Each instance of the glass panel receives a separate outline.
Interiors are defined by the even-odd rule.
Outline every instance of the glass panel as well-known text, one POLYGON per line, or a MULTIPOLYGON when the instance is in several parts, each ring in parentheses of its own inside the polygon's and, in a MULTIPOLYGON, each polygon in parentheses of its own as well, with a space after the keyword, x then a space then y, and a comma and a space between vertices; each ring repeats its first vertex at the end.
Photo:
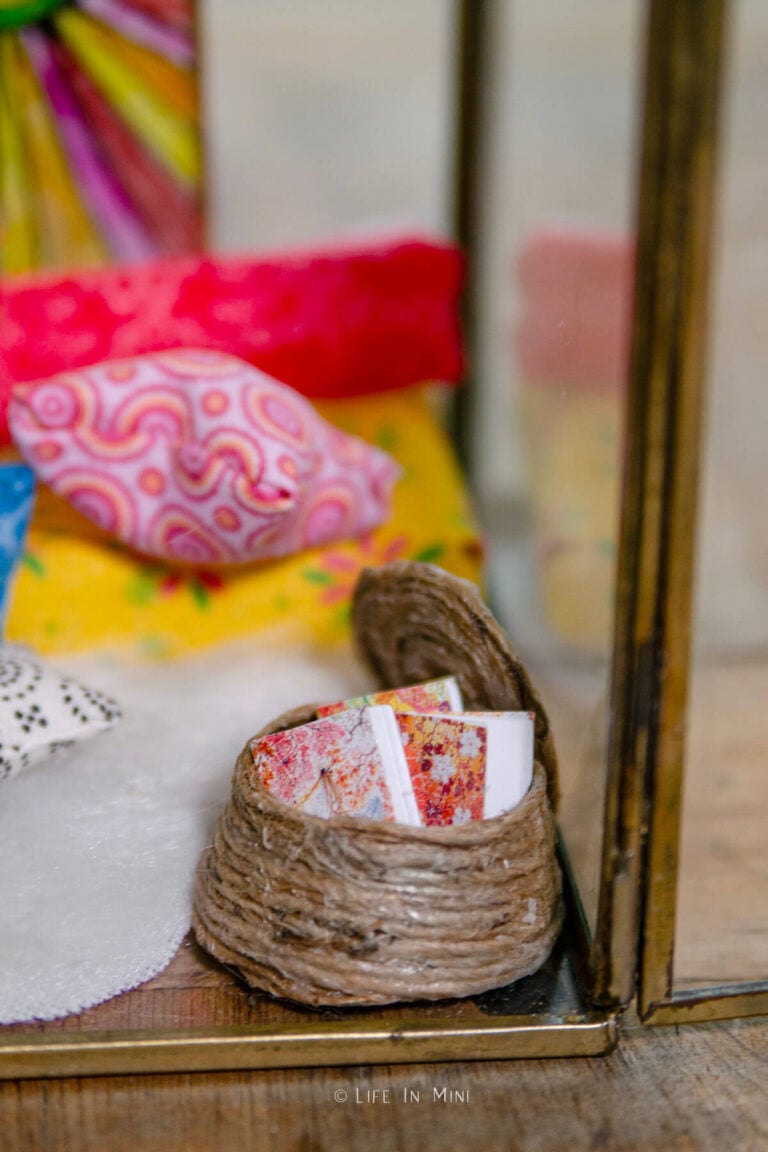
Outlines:
MULTIPOLYGON (((233 575, 202 565, 176 568, 121 554, 88 535, 68 540, 76 532, 40 494, 41 521, 20 576, 45 574, 46 590, 33 589, 30 608, 14 638, 30 641, 29 630, 40 625, 52 658, 89 686, 100 687, 125 703, 126 743, 85 745, 83 755, 98 769, 98 800, 80 776, 80 785, 89 795, 82 812, 70 796, 63 801, 54 821, 61 836, 62 858, 3 870, 18 899, 2 921, 34 927, 20 940, 12 929, 0 948, 0 1020, 59 1013, 86 1001, 106 1002, 49 1023, 24 1022, 0 1028, 0 1078, 3 1049, 30 1031, 39 1037, 92 1038, 97 1033, 300 1026, 308 1014, 264 997, 249 997, 223 967, 216 969, 189 937, 168 967, 139 989, 133 986, 164 961, 134 959, 147 939, 169 949, 187 915, 197 837, 211 835, 239 747, 270 717, 306 700, 339 698, 371 689, 370 678, 351 664, 351 655, 323 643, 296 651, 293 636, 274 646, 261 635, 241 646, 227 634, 226 620, 256 632, 251 607, 262 606, 267 620, 281 611, 299 613, 311 601, 287 594, 289 579, 283 566, 274 571, 274 593, 263 586, 249 593, 248 608, 222 606, 228 594, 263 572, 241 568, 233 575), (63 991, 53 1007, 37 998, 31 1010, 22 996, 28 968, 38 989, 67 974, 67 948, 52 947, 47 980, 38 978, 38 940, 73 939, 77 922, 105 942, 98 959, 71 963, 73 991, 63 991), (183 878, 178 906, 153 895, 152 921, 131 932, 146 870, 183 878), (183 740, 193 732, 192 759, 212 753, 193 786, 183 740), (119 844, 132 843, 131 829, 139 823, 149 838, 132 859, 120 854, 119 844), (72 574, 78 593, 58 598, 55 621, 49 619, 57 580, 72 574), (264 673, 230 679, 240 657, 264 660, 264 673), (131 757, 158 765, 157 779, 134 775, 131 757), (121 927, 112 938, 103 926, 118 903, 121 927), (99 830, 108 813, 121 825, 114 837, 99 830), (167 652, 166 639, 178 647, 179 660, 156 663, 167 652), (177 623, 188 610, 197 613, 191 626, 177 623), (144 751, 135 754, 140 732, 149 733, 144 751), (318 680, 310 686, 302 674, 314 667, 318 680), (105 1000, 128 982, 133 991, 105 1000), (219 705, 226 709, 226 721, 216 722, 219 705)), ((207 150, 211 166, 212 247, 271 248, 388 227, 437 230, 445 225, 448 195, 453 8, 443 0, 218 0, 200 5, 207 150)), ((350 574, 349 545, 316 554, 302 579, 344 638, 350 590, 361 564, 387 558, 363 542, 350 574)), ((122 11, 132 33, 162 38, 175 51, 190 47, 178 28, 188 2, 88 5, 111 18, 122 11), (158 28, 144 10, 167 9, 172 28, 158 28)), ((427 440, 442 453, 442 441, 429 413, 415 400, 385 418, 372 409, 359 417, 366 437, 381 425, 391 441, 408 421, 414 460, 427 440)), ((5 72, 0 52, 0 249, 7 238, 5 72)), ((546 1004, 569 1015, 583 1010, 563 968, 565 985, 557 982, 561 957, 553 959, 546 1004)), ((16 792, 14 811, 35 815, 36 802, 23 799, 47 787, 44 767, 16 792)), ((498 1003, 461 1006, 473 1028, 500 1014, 498 1003)), ((135 91, 149 125, 160 131, 145 90, 135 91)), ((64 797, 68 789, 52 768, 49 794, 64 797)), ((132 308, 129 280, 120 281, 121 307, 132 308)), ((90 26, 86 5, 66 4, 90 26)), ((342 1027, 352 1028, 372 1013, 360 1011, 342 1027)), ((0 525, 13 533, 20 522, 15 513, 0 525)), ((392 1012, 385 1033, 397 1028, 403 1012, 392 1012)), ((455 1005, 434 1012, 450 1023, 455 1005)), ((169 84, 169 73, 153 57, 156 72, 169 84)), ((0 548, 0 577, 4 577, 6 539, 0 548)), ((306 1025, 310 1037, 318 1034, 315 1017, 306 1025)), ((168 208, 159 190, 155 209, 168 208)), ((130 169, 136 149, 122 157, 130 169)))
POLYGON ((213 241, 219 249, 270 247, 347 236, 353 231, 445 227, 449 202, 448 157, 453 10, 444 0, 392 0, 385 4, 362 4, 349 0, 265 0, 221 0, 201 6, 205 49, 205 95, 213 241))
MULTIPOLYGON (((447 186, 452 7, 443 0, 360 5, 353 0, 219 1, 203 5, 206 109, 214 246, 254 248, 312 242, 323 236, 396 225, 432 229, 444 227, 449 199, 447 186)), ((537 974, 484 996, 409 1009, 398 1006, 307 1014, 299 1005, 244 991, 230 968, 214 964, 187 936, 166 969, 134 990, 62 1019, 11 1024, 0 1029, 0 1073, 178 1070, 191 1065, 275 1062, 284 1041, 289 1064, 299 1046, 306 1063, 328 1060, 327 1039, 340 1058, 391 1059, 395 1037, 408 1039, 410 1018, 423 1030, 412 1042, 428 1057, 532 1055, 529 1015, 539 1011, 547 1022, 533 1055, 602 1052, 616 1039, 613 1019, 596 1020, 583 1000, 560 946, 537 974), (161 1047, 174 1030, 185 1030, 190 1046, 213 1035, 204 1048, 161 1047), (236 1029, 237 1055, 221 1036, 236 1029), (373 1030, 361 1054, 360 1028, 373 1030), (140 1054, 129 1041, 147 1032, 140 1054)), ((188 862, 174 856, 177 835, 188 850, 210 828, 229 787, 232 759, 256 724, 297 701, 348 696, 371 686, 346 655, 257 642, 184 655, 171 664, 151 663, 163 650, 151 635, 146 658, 131 660, 129 675, 120 655, 86 654, 71 661, 72 670, 100 669, 130 710, 132 727, 121 755, 109 760, 110 773, 94 773, 110 793, 103 806, 119 819, 124 804, 154 845, 137 855, 152 875, 151 915, 130 940, 171 939, 158 879, 162 871, 185 876, 188 862), (257 673, 239 673, 241 659, 263 661, 257 673), (141 756, 125 756, 137 737, 144 741, 141 756), (157 814, 171 804, 173 829, 157 814), (200 779, 190 764, 202 756, 200 779)), ((47 908, 58 929, 69 917, 71 892, 98 920, 99 933, 122 961, 136 954, 104 929, 104 909, 113 903, 111 845, 129 843, 135 859, 136 836, 92 830, 102 810, 90 789, 72 830, 88 860, 60 902, 72 858, 57 855, 56 888, 46 885, 47 908), (102 847, 108 867, 97 866, 102 847)), ((222 600, 224 577, 199 570, 166 580, 154 565, 125 585, 127 602, 144 607, 180 591, 208 621, 222 600)), ((349 564, 335 555, 327 568, 341 577, 331 590, 325 570, 308 569, 308 580, 339 619, 340 597, 349 593, 349 564)), ((425 463, 430 420, 416 425, 414 462, 425 463)), ((89 952, 88 963, 70 966, 87 981, 101 961, 89 952)), ((97 599, 105 615, 114 615, 102 578, 97 599)), ((41 909, 35 908, 34 929, 47 940, 41 909)), ((70 827, 61 808, 55 822, 65 840, 70 827)), ((35 869, 28 859, 23 883, 34 887, 35 869)), ((133 923, 121 898, 119 919, 124 927, 133 923)), ((449 524, 465 526, 464 503, 449 524)), ((90 988, 70 995, 75 1004, 91 997, 90 988)), ((272 604, 279 612, 286 588, 279 588, 272 604)), ((33 558, 28 568, 38 576, 47 570, 33 558)), ((66 796, 66 782, 60 780, 53 798, 66 796)), ((137 886, 124 876, 121 894, 137 886)), ((148 1, 131 7, 153 10, 158 4, 148 1)), ((133 970, 150 973, 143 959, 133 970)), ((473 564, 480 550, 471 538, 473 564)))
POLYGON ((719 234, 719 262, 714 283, 709 410, 701 490, 703 502, 698 551, 699 579, 696 604, 674 974, 675 989, 743 980, 768 979, 768 696, 768 534, 764 521, 768 479, 765 429, 768 424, 768 392, 765 387, 768 338, 763 307, 768 275, 768 154, 764 134, 764 110, 768 96, 768 8, 759 0, 745 0, 737 7, 725 115, 719 234))
POLYGON ((594 926, 599 877, 620 474, 630 310, 638 67, 641 47, 640 4, 597 0, 575 5, 556 0, 498 5, 499 25, 492 34, 490 135, 481 196, 481 241, 477 264, 479 327, 474 367, 481 406, 473 443, 479 501, 489 535, 493 597, 548 706, 560 754, 563 796, 560 819, 590 923, 594 926))

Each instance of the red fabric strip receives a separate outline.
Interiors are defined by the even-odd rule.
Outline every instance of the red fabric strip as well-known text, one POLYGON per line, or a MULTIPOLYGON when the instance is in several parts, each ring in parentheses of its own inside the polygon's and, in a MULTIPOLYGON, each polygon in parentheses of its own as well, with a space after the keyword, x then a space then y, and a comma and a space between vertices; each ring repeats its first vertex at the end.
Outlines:
POLYGON ((6 280, 0 287, 0 444, 9 442, 5 413, 12 382, 38 379, 105 360, 176 347, 210 347, 237 355, 312 398, 350 396, 404 387, 426 380, 457 381, 463 371, 457 310, 463 259, 454 246, 408 239, 363 247, 290 254, 263 259, 178 257, 148 264, 6 280))

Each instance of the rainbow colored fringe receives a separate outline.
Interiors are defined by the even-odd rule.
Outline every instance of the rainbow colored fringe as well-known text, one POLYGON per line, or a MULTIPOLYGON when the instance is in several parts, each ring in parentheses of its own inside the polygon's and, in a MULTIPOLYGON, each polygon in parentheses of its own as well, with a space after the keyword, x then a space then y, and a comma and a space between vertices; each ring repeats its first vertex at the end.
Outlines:
POLYGON ((79 0, 65 4, 57 0, 0 0, 0 274, 18 274, 40 267, 70 267, 141 260, 155 255, 199 250, 203 245, 200 141, 197 79, 195 68, 193 0, 79 0))

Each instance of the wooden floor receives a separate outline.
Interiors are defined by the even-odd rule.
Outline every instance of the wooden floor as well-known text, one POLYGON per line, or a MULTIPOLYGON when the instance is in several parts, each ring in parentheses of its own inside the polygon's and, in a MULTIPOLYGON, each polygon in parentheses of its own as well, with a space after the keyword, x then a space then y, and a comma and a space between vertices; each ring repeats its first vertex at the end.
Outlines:
MULTIPOLYGON (((526 1061, 32 1081, 0 1083, 0 1152, 145 1152, 224 1152, 255 1148, 262 1152, 304 1152, 372 1150, 555 1152, 559 1150, 739 1152, 768 1148, 768 1021, 745 1021, 677 1029, 646 1029, 627 1015, 617 1049, 607 1057, 526 1061)), ((765 824, 764 784, 755 778, 753 750, 765 720, 754 696, 765 682, 763 666, 712 670, 697 687, 697 706, 706 709, 713 696, 726 706, 723 715, 738 724, 751 717, 751 728, 743 736, 744 758, 731 757, 726 771, 711 729, 694 733, 695 764, 688 793, 688 819, 681 906, 683 972, 687 975, 764 974, 766 924, 760 886, 752 899, 742 876, 766 868, 759 831, 765 824), (713 843, 729 845, 729 853, 711 851, 713 843)), ((46 1026, 47 1033, 82 1029, 195 1026, 202 1018, 213 1023, 248 1023, 252 1005, 236 981, 187 945, 148 990, 122 996, 80 1017, 46 1026)))
POLYGON ((691 714, 683 812, 674 984, 679 988, 736 981, 768 979, 768 774, 764 768, 768 759, 768 658, 764 653, 752 659, 722 661, 708 660, 696 665, 692 688, 691 714))
POLYGON ((768 1146, 768 1023, 747 1022, 650 1031, 629 1024, 618 1050, 603 1058, 478 1064, 284 1071, 243 1074, 208 1074, 7 1083, 0 1087, 0 1147, 6 1152, 161 1152, 372 1152, 544 1152, 600 1150, 604 1152, 756 1152, 768 1146))
MULTIPOLYGON (((0 1085, 0 1152, 325 1152, 510 1152, 587 1152, 756 1152, 768 1146, 768 1022, 750 1021, 649 1031, 627 1018, 617 1050, 605 1058, 9 1082, 0 1085)), ((437 228, 445 213, 443 178, 447 90, 439 64, 449 45, 447 10, 437 1, 409 6, 406 37, 388 5, 356 5, 357 20, 371 19, 377 71, 373 85, 364 29, 341 0, 322 5, 322 20, 311 20, 317 5, 231 2, 205 6, 208 89, 216 243, 224 247, 270 247, 342 232, 383 216, 437 228), (349 69, 363 96, 347 106, 333 86, 337 66, 349 69), (268 46, 252 68, 253 44, 268 46)), ((740 735, 735 746, 727 730, 695 729, 685 826, 678 971, 682 983, 736 975, 767 975, 765 821, 768 775, 760 772, 768 746, 765 675, 747 667, 739 681, 715 675, 697 685, 699 714, 735 722, 740 735)), ((614 206, 625 202, 626 175, 573 145, 553 99, 550 126, 531 114, 523 124, 535 164, 522 166, 537 215, 541 189, 551 188, 557 206, 578 212, 595 198, 591 171, 600 175, 598 209, 613 226, 625 218, 614 206), (562 182, 538 159, 553 136, 552 157, 573 165, 562 182)), ((550 57, 557 44, 567 45, 567 59, 551 58, 557 93, 570 74, 573 51, 591 53, 631 6, 595 5, 595 35, 557 37, 568 6, 520 5, 519 18, 530 21, 552 9, 553 23, 539 39, 550 57)), ((760 281, 750 282, 743 263, 727 265, 726 287, 748 284, 733 340, 719 339, 716 357, 727 361, 728 389, 717 394, 712 426, 719 429, 747 385, 733 379, 731 352, 747 345, 742 327, 762 333, 760 281)), ((604 73, 590 67, 582 95, 602 126, 599 140, 624 155, 614 124, 601 118, 617 101, 604 95, 604 73)), ((755 236, 765 236, 763 185, 752 177, 746 183, 760 216, 741 211, 750 251, 755 236)), ((580 700, 593 730, 579 728, 583 767, 605 720, 604 702, 580 700)), ((584 789, 584 854, 596 858, 599 798, 584 789)), ((613 94, 626 104, 631 56, 605 52, 618 78, 613 94)), ((742 423, 762 445, 763 427, 751 400, 742 423)), ((732 578, 720 580, 727 608, 734 598, 732 578)), ((200 978, 198 1005, 212 995, 206 978, 200 978)), ((762 163, 763 118, 753 119, 762 163)), ((113 1003, 113 1027, 119 1027, 123 1005, 113 1003)), ((615 41, 625 48, 631 42, 619 27, 615 41)), ((550 104, 528 104, 543 115, 550 104)), ((498 390, 507 388, 506 366, 498 390)))
MULTIPOLYGON (((768 978, 768 772, 768 656, 762 651, 734 656, 707 656, 695 662, 691 687, 681 824, 681 851, 678 883, 674 978, 676 990, 768 978)), ((590 922, 596 917, 602 832, 603 791, 607 721, 606 693, 607 669, 575 666, 544 670, 537 678, 557 735, 563 796, 560 819, 590 922)))

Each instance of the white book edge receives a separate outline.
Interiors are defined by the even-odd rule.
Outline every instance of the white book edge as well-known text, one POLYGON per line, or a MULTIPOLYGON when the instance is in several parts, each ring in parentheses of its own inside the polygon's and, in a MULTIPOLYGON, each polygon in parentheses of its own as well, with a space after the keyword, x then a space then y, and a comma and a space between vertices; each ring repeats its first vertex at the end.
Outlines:
POLYGON ((485 728, 487 733, 487 744, 483 818, 487 819, 515 808, 525 796, 532 782, 534 757, 534 725, 529 713, 525 711, 498 713, 431 713, 434 718, 448 719, 485 728))
POLYGON ((381 756, 385 779, 389 790, 393 809, 397 822, 411 826, 422 826, 422 821, 413 790, 413 784, 402 744, 400 731, 393 709, 388 705, 374 705, 366 708, 381 756))
POLYGON ((463 711, 463 700, 459 685, 454 676, 447 676, 445 680, 450 707, 452 712, 459 713, 463 711))
POLYGON ((516 807, 527 793, 532 781, 534 754, 534 725, 527 713, 511 713, 506 717, 490 717, 485 723, 487 727, 487 756, 484 803, 484 818, 491 818, 516 807))

